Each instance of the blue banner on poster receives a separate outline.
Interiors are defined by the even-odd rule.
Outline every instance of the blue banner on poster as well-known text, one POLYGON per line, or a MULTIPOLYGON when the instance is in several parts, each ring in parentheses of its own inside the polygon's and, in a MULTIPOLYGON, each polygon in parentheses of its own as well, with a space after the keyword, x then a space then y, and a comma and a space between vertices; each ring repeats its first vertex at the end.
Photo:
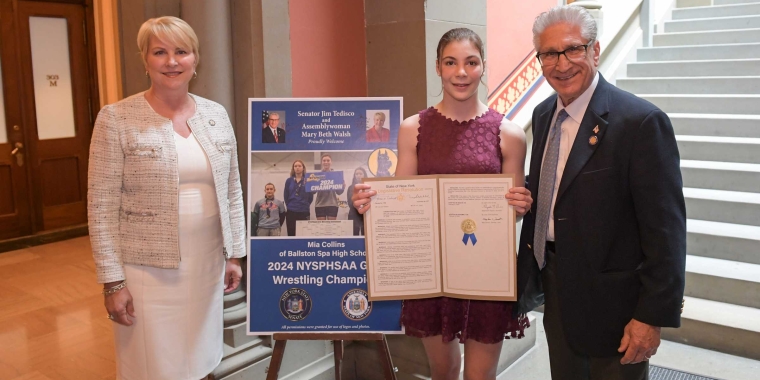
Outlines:
POLYGON ((394 176, 398 160, 396 147, 403 106, 401 98, 332 98, 328 99, 249 99, 250 123, 249 127, 250 155, 248 163, 248 215, 253 215, 251 208, 259 202, 285 205, 270 225, 259 224, 252 237, 249 230, 250 251, 248 263, 248 333, 252 335, 282 332, 400 332, 401 301, 369 302, 367 294, 365 250, 362 219, 350 201, 353 187, 365 178, 394 176))
POLYGON ((364 99, 302 100, 284 100, 250 99, 251 135, 250 133, 252 151, 337 151, 349 149, 360 150, 372 150, 380 148, 395 148, 401 118, 400 101, 393 99, 380 100, 371 98, 364 99))
POLYGON ((311 238, 282 240, 268 239, 251 239, 251 254, 249 260, 249 333, 260 334, 279 332, 400 332, 399 320, 401 309, 401 301, 369 301, 367 295, 364 240, 353 238, 311 238))
POLYGON ((332 172, 328 172, 310 173, 306 179, 306 192, 342 191, 345 187, 343 173, 334 171, 332 172))

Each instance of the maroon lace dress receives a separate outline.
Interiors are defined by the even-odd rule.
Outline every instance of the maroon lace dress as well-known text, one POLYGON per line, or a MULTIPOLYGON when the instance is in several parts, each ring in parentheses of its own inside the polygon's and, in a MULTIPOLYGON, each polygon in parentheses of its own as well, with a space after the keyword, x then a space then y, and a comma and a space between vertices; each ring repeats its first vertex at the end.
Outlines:
MULTIPOLYGON (((482 116, 461 123, 447 118, 431 107, 420 112, 420 123, 417 146, 418 164, 418 174, 501 174, 502 155, 500 148, 499 128, 504 115, 490 109, 482 116)), ((443 297, 404 301, 401 320, 407 335, 421 338, 440 335, 445 343, 457 338, 463 344, 468 338, 483 343, 496 343, 509 338, 520 338, 524 336, 524 329, 530 325, 527 318, 524 314, 515 319, 512 314, 513 302, 468 300, 443 297)))

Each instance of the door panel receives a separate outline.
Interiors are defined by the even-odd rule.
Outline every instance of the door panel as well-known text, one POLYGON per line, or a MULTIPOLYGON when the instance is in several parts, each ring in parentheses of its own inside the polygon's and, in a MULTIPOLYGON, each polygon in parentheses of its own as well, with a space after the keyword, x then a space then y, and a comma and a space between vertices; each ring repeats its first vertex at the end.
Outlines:
POLYGON ((23 128, 22 118, 21 89, 20 61, 17 53, 18 49, 18 40, 16 30, 15 18, 12 1, 0 0, 0 163, 0 240, 8 239, 32 234, 32 215, 30 206, 29 181, 25 138, 23 128))
POLYGON ((28 140, 29 168, 32 179, 32 202, 36 216, 35 231, 41 231, 86 223, 86 202, 88 150, 92 127, 89 110, 89 68, 84 25, 85 9, 80 5, 20 1, 18 5, 18 17, 21 67, 23 72, 24 114, 27 120, 26 133, 28 140))
MULTIPOLYGON (((2 75, 0 75, 0 144, 8 144, 8 138, 5 113, 4 95, 2 75)), ((2 73, 2 58, 0 55, 0 73, 2 73)))
POLYGON ((31 16, 29 20, 33 80, 36 105, 45 105, 35 107, 37 124, 38 140, 76 137, 70 64, 67 19, 55 17, 39 17, 31 16))
POLYGON ((13 192, 14 182, 12 172, 12 166, 7 164, 0 164, 0 216, 5 215, 10 215, 14 213, 16 208, 15 205, 16 201, 14 191, 13 192))

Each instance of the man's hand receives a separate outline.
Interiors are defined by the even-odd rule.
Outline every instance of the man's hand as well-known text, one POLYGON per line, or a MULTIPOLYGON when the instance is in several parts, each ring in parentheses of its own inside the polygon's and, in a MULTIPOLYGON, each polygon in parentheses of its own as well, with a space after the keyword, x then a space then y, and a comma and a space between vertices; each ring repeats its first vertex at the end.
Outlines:
POLYGON ((633 319, 625 326, 624 333, 618 352, 626 352, 620 362, 622 364, 635 364, 647 360, 652 356, 655 355, 660 344, 660 334, 661 328, 656 326, 652 326, 633 319))
POLYGON ((529 212, 531 208, 533 201, 531 193, 527 188, 523 187, 514 187, 509 189, 509 192, 505 196, 509 204, 514 207, 518 216, 523 216, 529 212))

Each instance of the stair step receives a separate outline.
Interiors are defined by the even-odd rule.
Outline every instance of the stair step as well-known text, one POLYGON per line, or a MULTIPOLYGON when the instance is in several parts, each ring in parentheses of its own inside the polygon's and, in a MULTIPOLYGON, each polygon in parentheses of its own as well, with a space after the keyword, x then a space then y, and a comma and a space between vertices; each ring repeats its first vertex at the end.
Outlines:
POLYGON ((713 258, 687 255, 686 262, 686 282, 685 295, 693 297, 755 308, 760 308, 760 265, 713 258))
POLYGON ((754 164, 727 162, 690 160, 682 159, 680 164, 684 187, 747 192, 755 192, 760 191, 760 164, 754 164))
POLYGON ((741 15, 743 16, 731 17, 708 18, 702 19, 680 20, 666 21, 664 25, 664 33, 683 32, 726 30, 741 29, 760 28, 760 15, 741 15))
POLYGON ((730 162, 760 164, 760 138, 721 137, 711 136, 688 136, 678 135, 676 138, 678 145, 681 159, 692 160, 730 162))
POLYGON ((708 6, 712 5, 712 0, 676 0, 675 8, 684 8, 695 7, 708 6))
POLYGON ((732 191, 689 188, 684 187, 683 190, 686 206, 686 212, 688 217, 694 219, 713 221, 728 223, 743 224, 754 226, 760 226, 760 193, 738 192, 732 191))
POLYGON ((713 1, 713 5, 724 5, 737 4, 756 3, 760 3, 760 0, 711 0, 713 1))
MULTIPOLYGON (((760 28, 755 28, 751 29, 727 30, 673 33, 657 34, 653 35, 653 46, 695 46, 719 44, 732 44, 755 43, 760 42, 760 28)), ((713 57, 719 57, 713 53, 713 57)))
POLYGON ((255 365, 264 361, 268 362, 271 359, 272 349, 262 345, 257 345, 238 354, 228 358, 226 358, 214 369, 213 374, 215 379, 222 379, 234 373, 255 365))
POLYGON ((760 265, 760 227, 755 226, 691 219, 687 219, 687 248, 688 254, 760 265))
POLYGON ((760 59, 745 59, 727 60, 707 60, 685 61, 640 62, 627 64, 627 76, 630 78, 655 78, 678 77, 698 77, 731 76, 736 74, 740 74, 744 76, 760 76, 760 59))
POLYGON ((760 138, 760 115, 702 114, 670 113, 668 114, 677 135, 721 136, 726 137, 743 137, 760 138))
POLYGON ((760 14, 760 3, 743 3, 741 4, 715 5, 711 6, 695 7, 680 9, 673 9, 672 14, 672 20, 697 19, 704 18, 727 17, 747 15, 760 14))
POLYGON ((754 43, 750 44, 721 44, 690 46, 678 46, 637 48, 637 62, 670 61, 715 60, 716 58, 727 59, 756 59, 760 58, 760 43, 754 43))
POLYGON ((214 373, 214 380, 262 380, 266 379, 268 368, 272 357, 270 356, 234 372, 221 374, 214 373))
POLYGON ((253 337, 253 339, 246 343, 237 347, 234 347, 227 344, 223 345, 223 360, 225 360, 241 353, 254 347, 263 345, 264 341, 259 337, 253 337))
POLYGON ((760 310, 749 307, 690 297, 684 297, 684 308, 681 318, 681 327, 677 329, 662 328, 662 339, 679 342, 694 346, 705 348, 743 357, 760 360, 760 310))
POLYGON ((618 78, 615 83, 619 88, 635 94, 639 93, 658 94, 757 94, 760 89, 760 76, 732 76, 720 77, 713 76, 709 77, 671 77, 649 78, 618 78))
POLYGON ((225 344, 234 347, 238 347, 243 346, 248 344, 252 341, 258 339, 258 336, 252 335, 247 335, 247 325, 244 321, 241 323, 225 326, 223 334, 223 339, 225 344))
POLYGON ((224 301, 224 307, 225 309, 239 304, 245 302, 246 302, 246 291, 241 289, 230 294, 226 294, 223 299, 224 301))
POLYGON ((731 95, 709 94, 699 94, 695 95, 685 94, 666 95, 660 94, 638 94, 639 97, 649 101, 656 105, 666 113, 698 113, 721 114, 745 114, 760 115, 760 95, 731 95))
POLYGON ((247 302, 242 303, 232 307, 224 310, 223 318, 225 326, 237 325, 246 321, 247 306, 247 302))
POLYGON ((302 367, 295 371, 285 376, 280 376, 280 380, 303 380, 307 379, 312 380, 326 380, 335 378, 334 371, 334 354, 331 353, 319 359, 302 367))

